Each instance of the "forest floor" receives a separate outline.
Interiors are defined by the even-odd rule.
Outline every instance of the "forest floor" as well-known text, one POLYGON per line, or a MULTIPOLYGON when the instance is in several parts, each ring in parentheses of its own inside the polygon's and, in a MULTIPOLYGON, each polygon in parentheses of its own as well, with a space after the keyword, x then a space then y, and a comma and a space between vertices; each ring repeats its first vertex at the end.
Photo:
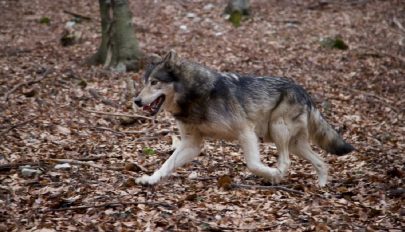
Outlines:
MULTIPOLYGON (((133 178, 153 172, 171 155, 174 136, 178 135, 174 119, 164 113, 158 115, 154 124, 150 119, 138 118, 129 123, 127 118, 113 114, 134 114, 127 96, 126 78, 133 78, 138 84, 143 73, 119 73, 99 67, 84 66, 85 59, 95 52, 100 41, 100 23, 97 2, 88 0, 62 1, 28 0, 0 1, 0 201, 0 231, 194 231, 201 230, 224 231, 234 230, 309 231, 315 230, 400 231, 404 228, 405 130, 404 120, 405 100, 405 5, 399 1, 346 0, 342 1, 282 1, 252 0, 252 16, 235 28, 222 14, 226 0, 192 1, 131 1, 134 26, 143 52, 163 54, 170 49, 175 49, 180 56, 220 70, 271 76, 286 76, 305 86, 326 118, 358 151, 339 157, 318 150, 329 165, 330 181, 326 187, 319 189, 315 171, 309 163, 293 156, 290 171, 280 185, 299 193, 271 186, 247 170, 238 144, 234 142, 208 140, 201 155, 189 165, 178 169, 173 176, 151 188, 136 185, 133 178), (91 18, 75 25, 74 30, 82 35, 80 41, 71 46, 63 47, 60 42, 66 23, 74 17, 64 11, 74 12, 91 18), (349 47, 345 50, 326 48, 321 45, 320 39, 339 35, 349 47)), ((272 167, 276 164, 276 151, 273 144, 262 144, 261 149, 263 161, 272 167)))

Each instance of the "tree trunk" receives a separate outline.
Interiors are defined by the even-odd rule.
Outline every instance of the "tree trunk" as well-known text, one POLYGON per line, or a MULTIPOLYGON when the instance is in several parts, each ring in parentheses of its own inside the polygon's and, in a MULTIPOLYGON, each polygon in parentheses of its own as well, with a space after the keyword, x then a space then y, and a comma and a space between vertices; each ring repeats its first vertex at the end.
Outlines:
POLYGON ((142 54, 139 48, 132 25, 132 15, 129 9, 128 0, 99 0, 101 20, 102 36, 101 43, 98 51, 87 61, 91 64, 102 64, 106 67, 109 67, 121 71, 136 71, 140 69, 142 54))
POLYGON ((239 14, 246 16, 250 14, 250 5, 249 0, 228 0, 228 3, 225 9, 224 13, 231 15, 236 13, 234 12, 239 12, 239 14))
POLYGON ((101 20, 101 27, 102 31, 101 32, 102 34, 101 43, 97 51, 94 55, 89 58, 88 62, 93 65, 95 65, 104 64, 107 56, 108 42, 109 41, 108 37, 108 32, 110 28, 112 19, 111 20, 110 9, 110 3, 105 0, 99 0, 99 5, 101 20))
POLYGON ((224 11, 224 13, 229 15, 229 20, 235 27, 239 27, 243 18, 244 17, 249 15, 250 13, 250 7, 249 0, 228 0, 228 3, 224 11))

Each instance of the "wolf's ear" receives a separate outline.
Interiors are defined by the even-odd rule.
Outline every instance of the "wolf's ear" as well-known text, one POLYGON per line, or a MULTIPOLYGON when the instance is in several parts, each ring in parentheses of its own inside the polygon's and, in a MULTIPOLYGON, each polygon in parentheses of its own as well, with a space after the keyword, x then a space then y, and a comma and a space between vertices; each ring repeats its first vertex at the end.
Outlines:
POLYGON ((152 54, 148 54, 146 58, 147 65, 148 64, 156 64, 162 62, 162 58, 158 55, 154 53, 150 53, 152 54))
POLYGON ((166 55, 164 59, 163 58, 164 63, 168 65, 173 67, 174 66, 178 63, 178 57, 177 53, 173 50, 170 50, 166 55))

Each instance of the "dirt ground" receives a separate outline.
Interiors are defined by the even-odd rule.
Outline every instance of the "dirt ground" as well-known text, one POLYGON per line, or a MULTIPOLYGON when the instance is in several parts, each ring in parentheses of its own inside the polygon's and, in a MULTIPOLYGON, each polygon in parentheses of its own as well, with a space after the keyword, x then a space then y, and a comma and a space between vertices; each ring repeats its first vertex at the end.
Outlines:
MULTIPOLYGON (((238 144, 234 142, 207 140, 202 154, 191 164, 177 170, 173 176, 155 186, 147 187, 135 185, 133 178, 152 172, 168 158, 172 151, 173 138, 178 134, 173 117, 164 113, 158 115, 155 123, 147 118, 138 118, 131 123, 119 114, 134 114, 127 98, 126 78, 133 78, 139 85, 142 73, 119 73, 99 67, 89 67, 84 64, 85 59, 95 52, 100 41, 100 24, 97 1, 83 0, 66 0, 0 1, 0 122, 0 231, 197 231, 201 230, 222 231, 246 230, 257 231, 401 231, 404 227, 405 129, 404 120, 405 98, 405 4, 401 1, 346 0, 342 1, 299 1, 251 0, 252 15, 235 28, 222 14, 226 0, 191 1, 169 0, 143 1, 131 0, 134 26, 143 52, 163 54, 170 49, 175 49, 180 56, 219 70, 270 76, 286 76, 305 86, 326 118, 357 150, 349 155, 338 157, 318 150, 329 165, 330 179, 327 187, 319 188, 314 170, 309 163, 294 156, 289 173, 281 184, 288 190, 271 186, 247 170, 238 144), (62 47, 60 41, 65 25, 73 16, 63 11, 74 12, 91 18, 75 25, 74 30, 82 36, 73 46, 62 47), (340 36, 349 47, 346 51, 322 46, 321 38, 340 36)), ((276 151, 273 144, 262 144, 261 149, 264 162, 272 167, 276 164, 276 151)))

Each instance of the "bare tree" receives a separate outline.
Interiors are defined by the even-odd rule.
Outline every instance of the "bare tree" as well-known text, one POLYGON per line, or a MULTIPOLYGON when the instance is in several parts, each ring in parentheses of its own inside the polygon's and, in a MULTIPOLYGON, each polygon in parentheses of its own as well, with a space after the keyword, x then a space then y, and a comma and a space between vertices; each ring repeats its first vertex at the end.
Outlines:
POLYGON ((111 67, 123 71, 136 71, 140 69, 141 59, 143 55, 139 47, 132 24, 132 14, 129 8, 128 0, 99 0, 99 5, 100 9, 102 36, 101 43, 96 53, 88 59, 88 64, 102 64, 106 67, 111 67))

